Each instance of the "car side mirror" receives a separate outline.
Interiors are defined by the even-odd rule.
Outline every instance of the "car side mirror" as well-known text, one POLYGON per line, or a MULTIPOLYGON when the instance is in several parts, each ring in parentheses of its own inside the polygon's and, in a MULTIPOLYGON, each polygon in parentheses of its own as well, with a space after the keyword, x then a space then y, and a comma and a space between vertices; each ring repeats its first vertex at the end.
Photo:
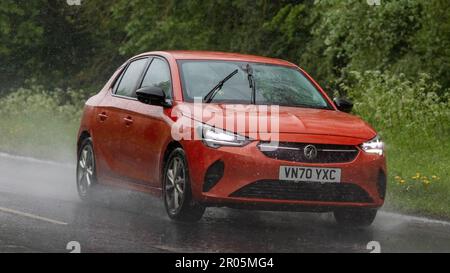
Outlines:
POLYGON ((349 100, 344 98, 334 98, 334 100, 333 100, 335 104, 338 109, 339 110, 343 112, 349 113, 351 112, 353 107, 353 103, 349 100))
POLYGON ((162 88, 152 86, 154 87, 144 87, 137 90, 136 93, 138 101, 142 102, 142 103, 161 106, 166 107, 170 107, 171 105, 166 99, 165 93, 164 92, 162 88))

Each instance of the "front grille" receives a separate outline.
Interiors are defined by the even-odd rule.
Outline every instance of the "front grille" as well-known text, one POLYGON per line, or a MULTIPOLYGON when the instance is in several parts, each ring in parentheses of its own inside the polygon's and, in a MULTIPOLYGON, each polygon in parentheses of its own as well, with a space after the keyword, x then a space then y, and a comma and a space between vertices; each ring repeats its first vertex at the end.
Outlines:
POLYGON ((286 200, 336 202, 347 202, 370 203, 373 201, 366 191, 357 185, 348 183, 330 183, 308 182, 298 182, 278 180, 259 180, 240 189, 230 195, 230 197, 255 198, 265 199, 286 200))
POLYGON ((261 142, 258 147, 264 155, 274 159, 297 162, 314 163, 340 163, 349 162, 355 159, 359 151, 355 146, 349 145, 312 144, 306 143, 280 142, 277 146, 273 146, 272 144, 261 142), (311 158, 307 158, 305 154, 305 146, 314 146, 317 152, 315 157, 311 158))

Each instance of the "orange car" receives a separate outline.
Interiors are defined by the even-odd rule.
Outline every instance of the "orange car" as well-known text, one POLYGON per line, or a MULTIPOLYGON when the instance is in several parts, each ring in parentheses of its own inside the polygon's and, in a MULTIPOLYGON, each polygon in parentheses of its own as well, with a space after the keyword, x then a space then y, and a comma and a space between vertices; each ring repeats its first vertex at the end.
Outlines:
POLYGON ((370 225, 374 220, 377 210, 383 204, 386 190, 386 167, 383 143, 373 128, 357 117, 349 114, 353 104, 345 99, 331 100, 316 82, 298 66, 283 60, 247 55, 213 52, 170 51, 145 53, 132 58, 119 67, 101 91, 86 102, 78 137, 77 189, 82 200, 91 200, 97 184, 108 184, 162 196, 169 218, 182 221, 198 221, 208 206, 222 206, 253 209, 333 212, 338 223, 356 226, 370 225))

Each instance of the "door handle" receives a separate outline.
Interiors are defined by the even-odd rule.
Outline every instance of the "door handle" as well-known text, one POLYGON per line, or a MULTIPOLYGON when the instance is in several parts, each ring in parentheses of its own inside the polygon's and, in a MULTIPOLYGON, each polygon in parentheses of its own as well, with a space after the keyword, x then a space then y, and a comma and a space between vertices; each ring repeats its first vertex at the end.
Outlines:
POLYGON ((107 116, 106 112, 101 112, 103 113, 98 114, 100 121, 102 121, 102 122, 106 120, 108 118, 108 114, 107 116))
POLYGON ((133 121, 132 117, 129 116, 123 119, 126 125, 129 126, 133 123, 133 121))

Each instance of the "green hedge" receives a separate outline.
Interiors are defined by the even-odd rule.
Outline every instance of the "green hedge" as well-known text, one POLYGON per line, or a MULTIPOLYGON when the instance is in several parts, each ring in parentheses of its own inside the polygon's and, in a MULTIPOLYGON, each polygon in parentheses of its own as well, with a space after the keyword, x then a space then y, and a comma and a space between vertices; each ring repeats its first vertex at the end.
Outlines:
POLYGON ((450 218, 450 113, 449 94, 438 96, 441 87, 425 74, 418 75, 415 82, 408 81, 404 76, 374 71, 367 71, 363 73, 351 72, 342 85, 343 89, 355 102, 354 111, 378 130, 386 142, 389 174, 389 182, 387 207, 408 212, 419 213, 441 217, 450 218))
POLYGON ((0 151, 43 158, 68 161, 73 159, 80 114, 83 106, 85 93, 81 91, 68 90, 64 92, 57 90, 51 92, 47 91, 41 86, 34 86, 29 89, 20 89, 4 97, 0 98, 0 151))

